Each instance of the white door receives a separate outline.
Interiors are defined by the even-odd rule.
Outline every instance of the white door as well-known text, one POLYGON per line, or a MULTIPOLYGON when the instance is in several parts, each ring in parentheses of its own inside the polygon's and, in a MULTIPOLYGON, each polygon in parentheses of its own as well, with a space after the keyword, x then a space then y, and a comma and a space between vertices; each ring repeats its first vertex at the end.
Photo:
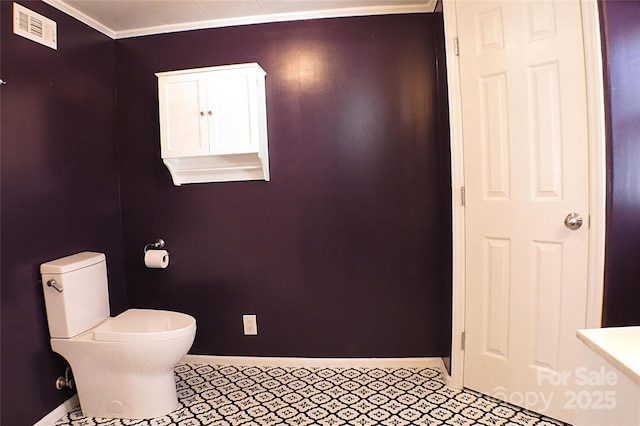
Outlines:
POLYGON ((212 154, 227 154, 254 153, 259 151, 259 137, 257 113, 258 100, 257 95, 257 81, 254 73, 249 71, 245 74, 236 71, 225 73, 221 72, 210 75, 207 82, 208 86, 208 96, 213 112, 214 120, 211 120, 211 140, 210 145, 212 154))
POLYGON ((207 88, 205 75, 199 73, 192 74, 182 74, 163 77, 159 77, 158 88, 162 157, 183 157, 209 155, 209 126, 210 118, 207 113, 209 109, 207 102, 207 88))
POLYGON ((579 0, 533 1, 463 1, 457 3, 464 151, 466 243, 465 386, 565 421, 571 421, 571 394, 581 353, 575 330, 585 327, 587 299, 588 222, 589 212, 587 111, 584 54, 579 0), (564 223, 569 213, 577 213, 584 221, 579 229, 571 230, 564 223))

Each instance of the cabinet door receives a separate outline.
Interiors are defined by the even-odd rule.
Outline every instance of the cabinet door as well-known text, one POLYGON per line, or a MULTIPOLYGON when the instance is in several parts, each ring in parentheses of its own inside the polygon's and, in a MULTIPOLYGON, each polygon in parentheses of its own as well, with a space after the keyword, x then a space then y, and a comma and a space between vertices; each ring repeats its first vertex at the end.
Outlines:
POLYGON ((213 112, 213 118, 210 122, 210 146, 211 154, 230 154, 257 153, 259 149, 259 144, 257 106, 257 81, 254 73, 236 73, 219 73, 210 75, 208 82, 208 96, 209 104, 213 112))
POLYGON ((202 74, 187 74, 162 77, 159 81, 159 93, 161 140, 162 158, 209 155, 209 131, 208 124, 211 120, 207 103, 206 77, 202 74))

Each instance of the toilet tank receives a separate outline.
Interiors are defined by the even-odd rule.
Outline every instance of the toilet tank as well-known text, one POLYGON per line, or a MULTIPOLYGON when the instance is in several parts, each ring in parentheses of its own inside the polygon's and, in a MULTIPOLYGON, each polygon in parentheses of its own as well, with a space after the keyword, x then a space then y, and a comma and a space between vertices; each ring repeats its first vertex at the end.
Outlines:
POLYGON ((110 316, 108 286, 105 254, 93 252, 83 252, 41 264, 40 268, 50 335, 53 338, 71 338, 95 326, 110 316), (55 280, 55 285, 50 287, 47 283, 51 280, 55 280))

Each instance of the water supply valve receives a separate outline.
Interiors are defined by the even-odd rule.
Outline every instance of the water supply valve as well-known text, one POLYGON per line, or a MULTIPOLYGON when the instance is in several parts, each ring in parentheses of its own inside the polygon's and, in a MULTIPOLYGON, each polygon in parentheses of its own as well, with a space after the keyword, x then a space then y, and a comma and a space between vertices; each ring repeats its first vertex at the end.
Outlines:
POLYGON ((70 366, 67 366, 67 367, 64 374, 64 376, 57 377, 55 385, 57 390, 61 390, 65 388, 73 389, 73 379, 69 377, 69 373, 71 370, 70 366))

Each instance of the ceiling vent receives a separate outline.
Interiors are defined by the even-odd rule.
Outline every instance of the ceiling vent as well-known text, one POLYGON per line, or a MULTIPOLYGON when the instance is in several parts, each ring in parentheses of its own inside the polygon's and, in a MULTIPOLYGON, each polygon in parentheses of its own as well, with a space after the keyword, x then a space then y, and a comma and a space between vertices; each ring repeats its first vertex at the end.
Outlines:
POLYGON ((13 3, 13 33, 49 47, 53 49, 57 49, 57 23, 16 3, 13 3))

